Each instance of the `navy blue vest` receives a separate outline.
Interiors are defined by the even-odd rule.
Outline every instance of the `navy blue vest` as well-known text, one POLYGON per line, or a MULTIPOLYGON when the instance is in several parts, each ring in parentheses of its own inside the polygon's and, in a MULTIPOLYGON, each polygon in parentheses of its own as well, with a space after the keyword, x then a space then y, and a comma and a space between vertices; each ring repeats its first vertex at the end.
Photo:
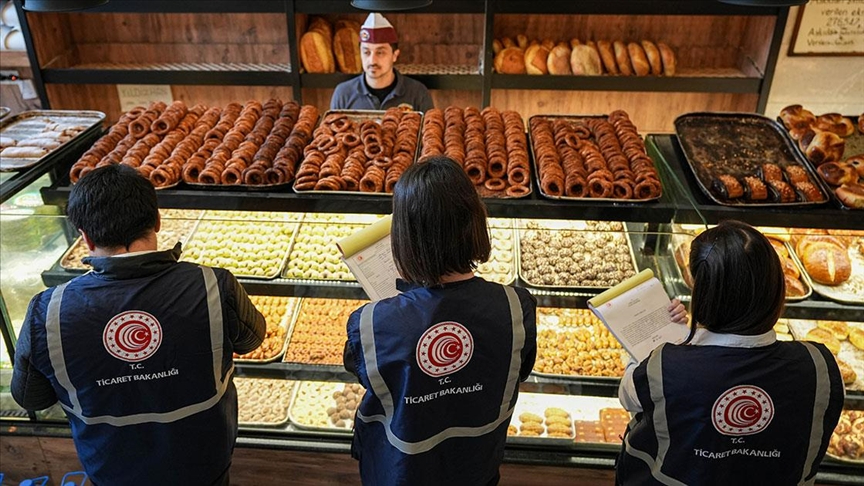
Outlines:
POLYGON ((617 466, 618 482, 624 485, 783 485, 812 484, 843 405, 844 395, 843 384, 834 358, 824 345, 806 342, 777 342, 761 348, 663 345, 635 369, 633 377, 639 399, 644 409, 629 425, 617 466))
POLYGON ((32 309, 34 364, 52 383, 60 402, 69 417, 79 458, 96 485, 211 484, 227 470, 236 438, 237 396, 231 378, 233 370, 231 338, 223 333, 225 319, 231 319, 233 310, 224 305, 214 269, 179 262, 152 276, 106 281, 90 273, 41 294, 32 309))
POLYGON ((535 302, 526 292, 475 278, 439 288, 415 288, 390 299, 367 305, 352 314, 348 326, 349 343, 355 358, 355 368, 367 392, 358 408, 352 452, 359 460, 363 483, 369 485, 486 484, 497 478, 510 417, 518 394, 518 384, 526 361, 533 360, 535 345, 535 302))

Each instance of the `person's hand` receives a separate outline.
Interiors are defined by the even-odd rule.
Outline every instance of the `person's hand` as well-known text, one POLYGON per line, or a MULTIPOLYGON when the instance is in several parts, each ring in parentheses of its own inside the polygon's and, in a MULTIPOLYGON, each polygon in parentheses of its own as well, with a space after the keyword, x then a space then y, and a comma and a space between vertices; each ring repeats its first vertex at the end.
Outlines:
POLYGON ((675 323, 682 324, 688 324, 688 314, 686 309, 684 305, 677 298, 672 300, 668 308, 669 313, 671 321, 675 323))

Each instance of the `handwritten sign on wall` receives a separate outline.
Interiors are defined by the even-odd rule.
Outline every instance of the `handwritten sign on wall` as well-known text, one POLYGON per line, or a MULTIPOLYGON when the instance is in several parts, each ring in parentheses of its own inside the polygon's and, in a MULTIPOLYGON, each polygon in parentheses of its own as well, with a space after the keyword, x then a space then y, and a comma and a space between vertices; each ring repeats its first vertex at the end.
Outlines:
POLYGON ((790 46, 789 55, 808 55, 812 56, 841 55, 864 56, 864 0, 810 0, 808 4, 800 6, 790 46))

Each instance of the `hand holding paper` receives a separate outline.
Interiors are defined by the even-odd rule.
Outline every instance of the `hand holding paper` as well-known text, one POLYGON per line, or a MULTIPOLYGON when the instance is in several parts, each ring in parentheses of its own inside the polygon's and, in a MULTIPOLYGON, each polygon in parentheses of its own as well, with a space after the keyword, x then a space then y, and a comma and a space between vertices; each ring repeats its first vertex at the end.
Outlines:
POLYGON ((343 260, 357 279, 371 300, 375 301, 397 295, 396 282, 398 274, 392 254, 390 242, 391 216, 386 216, 375 223, 337 242, 338 247, 343 255, 343 260))

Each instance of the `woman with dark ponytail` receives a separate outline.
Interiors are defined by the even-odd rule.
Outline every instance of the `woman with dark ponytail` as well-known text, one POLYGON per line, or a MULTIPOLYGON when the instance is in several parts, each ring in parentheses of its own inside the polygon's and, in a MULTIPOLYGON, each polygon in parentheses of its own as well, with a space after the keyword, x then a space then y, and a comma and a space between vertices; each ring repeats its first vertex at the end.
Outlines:
POLYGON ((690 268, 693 279, 690 338, 682 345, 661 344, 641 365, 628 367, 618 393, 624 407, 636 415, 627 428, 617 466, 618 485, 682 484, 697 485, 763 484, 780 485, 812 484, 842 409, 845 390, 835 359, 826 346, 814 342, 777 342, 773 327, 783 310, 785 286, 782 264, 768 240, 757 230, 742 222, 726 221, 700 234, 691 245, 690 268))

